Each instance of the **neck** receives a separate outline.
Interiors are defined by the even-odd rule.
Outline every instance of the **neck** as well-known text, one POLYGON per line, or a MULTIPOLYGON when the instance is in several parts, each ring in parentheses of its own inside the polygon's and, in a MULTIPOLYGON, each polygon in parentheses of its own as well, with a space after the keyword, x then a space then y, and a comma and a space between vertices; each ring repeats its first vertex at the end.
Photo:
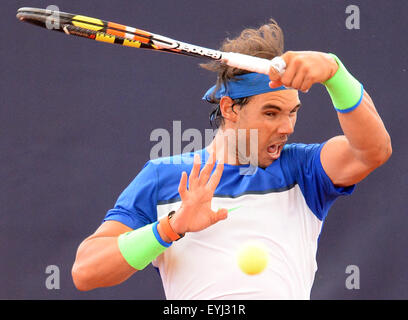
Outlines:
POLYGON ((237 139, 234 129, 227 129, 219 128, 214 138, 210 144, 205 148, 210 154, 215 152, 217 161, 226 164, 234 165, 238 165, 245 164, 240 159, 237 146, 237 139))

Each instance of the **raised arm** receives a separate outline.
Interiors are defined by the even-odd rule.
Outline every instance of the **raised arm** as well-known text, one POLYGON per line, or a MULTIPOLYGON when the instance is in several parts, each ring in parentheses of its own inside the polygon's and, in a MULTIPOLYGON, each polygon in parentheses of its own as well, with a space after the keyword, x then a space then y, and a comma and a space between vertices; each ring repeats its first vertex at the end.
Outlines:
POLYGON ((337 113, 344 135, 335 137, 329 140, 322 149, 321 154, 321 160, 323 168, 334 184, 340 186, 348 186, 359 182, 374 170, 386 162, 391 155, 392 151, 390 136, 385 128, 383 123, 375 108, 370 96, 364 91, 362 102, 356 109, 348 113, 337 113))
POLYGON ((344 134, 330 139, 323 147, 321 153, 321 160, 323 168, 334 184, 338 186, 349 186, 362 180, 371 172, 387 161, 392 152, 391 139, 369 95, 363 90, 361 85, 346 69, 339 59, 335 56, 320 52, 306 51, 296 52, 288 51, 282 57, 288 66, 283 74, 279 74, 271 68, 271 87, 282 85, 306 92, 316 83, 323 83, 329 92, 338 115, 339 121, 344 134))

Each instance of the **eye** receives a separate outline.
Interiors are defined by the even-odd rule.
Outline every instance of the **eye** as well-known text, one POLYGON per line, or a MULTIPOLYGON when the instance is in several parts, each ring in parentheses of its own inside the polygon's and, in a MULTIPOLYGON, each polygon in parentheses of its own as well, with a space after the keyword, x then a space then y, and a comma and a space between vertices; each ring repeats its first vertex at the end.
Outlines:
POLYGON ((266 116, 271 117, 275 117, 277 114, 274 112, 266 112, 266 114, 265 112, 266 116))
POLYGON ((291 112, 292 113, 297 113, 299 111, 300 105, 296 106, 291 112))
POLYGON ((298 108, 290 112, 291 117, 292 116, 295 116, 297 114, 298 110, 298 108))

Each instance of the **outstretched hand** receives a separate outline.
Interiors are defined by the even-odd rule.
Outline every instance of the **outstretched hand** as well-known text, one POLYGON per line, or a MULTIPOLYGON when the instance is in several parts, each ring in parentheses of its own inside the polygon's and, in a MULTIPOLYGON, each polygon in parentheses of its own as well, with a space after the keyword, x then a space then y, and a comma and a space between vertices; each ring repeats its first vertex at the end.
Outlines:
POLYGON ((228 209, 220 209, 214 212, 211 208, 211 202, 215 191, 218 185, 222 175, 224 166, 223 163, 218 163, 212 175, 211 174, 215 165, 216 158, 214 152, 208 159, 204 167, 200 173, 201 164, 201 160, 199 155, 195 153, 193 167, 188 178, 187 172, 183 172, 181 178, 178 190, 182 201, 181 206, 173 216, 170 223, 174 231, 179 234, 187 232, 194 232, 202 230, 218 222, 227 218, 228 209))

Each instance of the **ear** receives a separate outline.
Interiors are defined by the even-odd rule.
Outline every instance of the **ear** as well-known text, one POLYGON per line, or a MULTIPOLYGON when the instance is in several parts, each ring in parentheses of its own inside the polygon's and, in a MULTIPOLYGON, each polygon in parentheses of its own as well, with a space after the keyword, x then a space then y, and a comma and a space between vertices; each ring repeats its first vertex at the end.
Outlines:
POLYGON ((237 120, 237 114, 233 109, 233 102, 231 98, 227 96, 223 96, 220 101, 219 106, 220 104, 220 110, 224 119, 227 120, 234 122, 238 121, 237 120))

